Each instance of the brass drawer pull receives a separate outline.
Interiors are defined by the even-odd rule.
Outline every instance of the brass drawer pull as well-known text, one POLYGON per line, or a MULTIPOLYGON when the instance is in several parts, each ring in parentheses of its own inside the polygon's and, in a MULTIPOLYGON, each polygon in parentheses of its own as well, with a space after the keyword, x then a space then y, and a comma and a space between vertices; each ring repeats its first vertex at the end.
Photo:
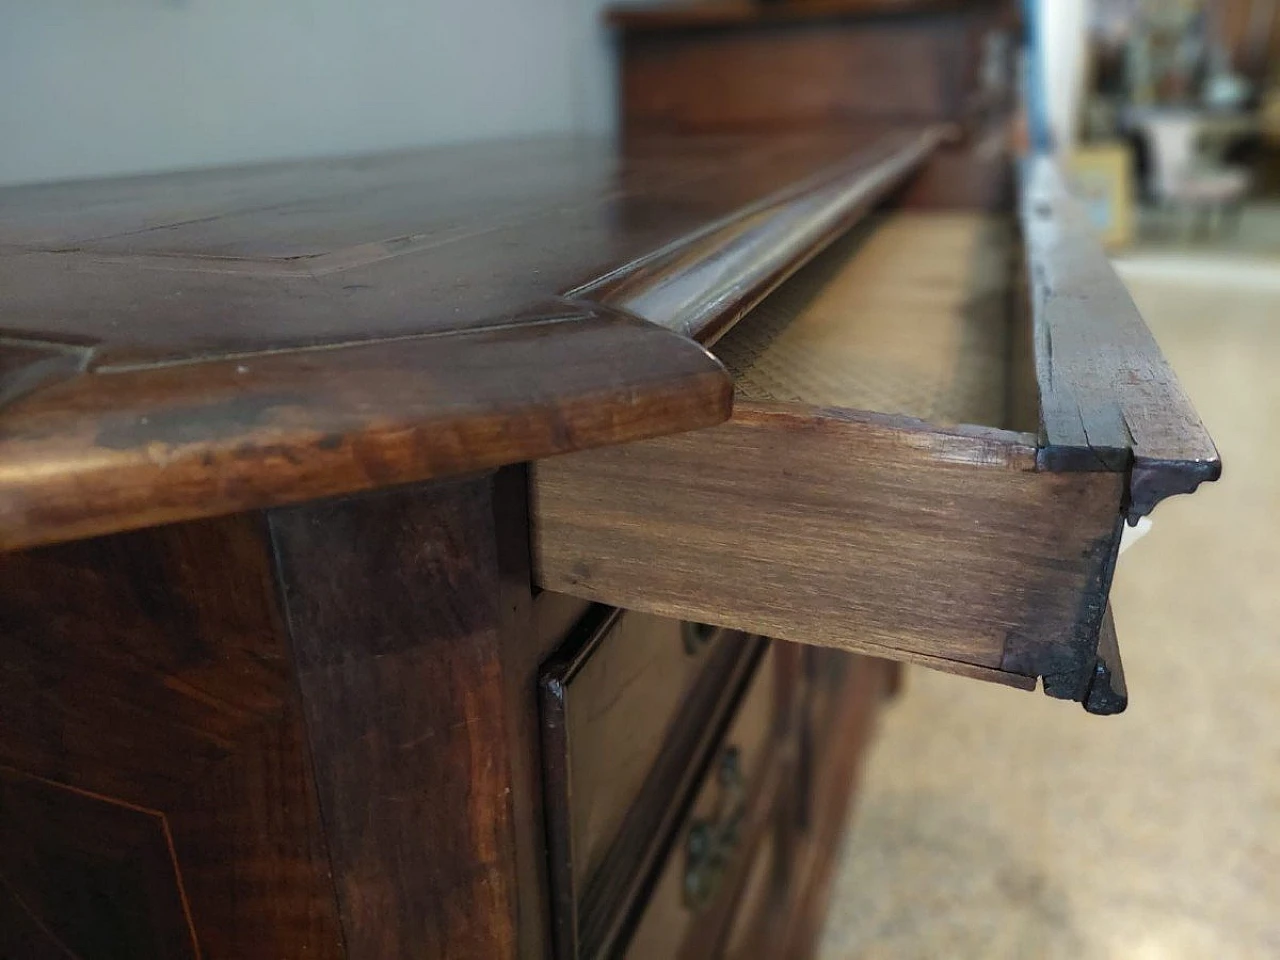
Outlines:
POLYGON ((745 779, 741 767, 741 755, 738 747, 732 746, 725 750, 720 760, 716 776, 721 788, 716 817, 691 822, 686 845, 687 862, 684 884, 685 905, 695 913, 704 908, 714 899, 740 840, 740 828, 746 809, 745 779))

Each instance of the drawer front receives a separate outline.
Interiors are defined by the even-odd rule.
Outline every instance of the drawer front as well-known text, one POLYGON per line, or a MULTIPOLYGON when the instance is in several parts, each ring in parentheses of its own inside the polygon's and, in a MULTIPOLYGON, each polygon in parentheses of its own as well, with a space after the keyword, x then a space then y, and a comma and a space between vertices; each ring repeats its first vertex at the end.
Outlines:
POLYGON ((745 873, 742 890, 733 908, 731 920, 720 953, 727 960, 749 960, 762 956, 759 945, 766 941, 771 922, 776 920, 783 892, 782 881, 785 875, 779 836, 776 831, 770 830, 761 840, 751 858, 751 862, 745 873))
POLYGON ((829 651, 845 661, 838 677, 825 697, 816 699, 805 729, 806 743, 802 745, 802 754, 808 761, 803 787, 807 794, 808 819, 802 826, 811 833, 832 816, 831 808, 843 809, 845 796, 861 758, 862 751, 871 739, 879 707, 888 694, 893 665, 885 660, 829 651))
POLYGON ((825 731, 830 725, 831 717, 838 704, 840 694, 845 687, 850 671, 857 668, 858 663, 866 659, 837 650, 826 648, 809 647, 804 649, 804 669, 810 717, 810 728, 825 731))
POLYGON ((587 956, 608 933, 609 920, 633 893, 645 853, 669 812, 671 795, 690 774, 689 768, 708 727, 726 709, 735 683, 742 682, 759 642, 739 633, 632 612, 596 607, 583 619, 558 655, 541 671, 544 771, 554 908, 562 956, 587 956))
POLYGON ((630 960, 667 960, 681 956, 705 956, 713 950, 727 912, 740 895, 771 819, 777 777, 775 723, 778 685, 772 648, 759 665, 724 737, 720 740, 672 837, 665 859, 624 955, 630 960))
POLYGON ((800 782, 802 786, 798 800, 798 816, 801 823, 807 823, 811 816, 812 792, 810 788, 815 781, 818 770, 822 768, 829 737, 840 738, 841 732, 834 729, 834 720, 850 687, 850 673, 876 661, 830 648, 805 647, 803 661, 804 683, 805 690, 800 742, 800 782))
POLYGON ((896 665, 886 660, 843 654, 845 665, 824 704, 813 703, 805 727, 807 746, 801 776, 786 780, 787 795, 779 809, 789 830, 782 904, 766 912, 766 921, 752 928, 750 940, 755 949, 728 955, 734 959, 750 957, 812 957, 830 896, 830 886, 861 765, 875 729, 878 710, 889 689, 896 665))
POLYGON ((1108 641, 1107 602, 1123 522, 1219 473, 1216 451, 1103 254, 1050 171, 1037 163, 1025 181, 1022 218, 901 210, 868 219, 799 270, 710 347, 736 378, 731 421, 708 429, 539 462, 532 473, 536 578, 546 586, 588 598, 808 644, 833 646, 1003 683, 1083 702, 1092 713, 1118 713, 1127 701, 1117 653, 1108 641))

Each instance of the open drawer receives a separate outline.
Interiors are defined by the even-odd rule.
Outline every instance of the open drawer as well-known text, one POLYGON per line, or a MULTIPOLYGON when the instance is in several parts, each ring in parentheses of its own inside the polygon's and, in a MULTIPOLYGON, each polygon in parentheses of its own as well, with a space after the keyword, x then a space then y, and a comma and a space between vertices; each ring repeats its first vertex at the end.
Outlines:
POLYGON ((683 325, 723 362, 736 381, 733 417, 718 427, 540 461, 533 472, 535 567, 541 586, 608 603, 801 642, 836 646, 1033 690, 1039 677, 1050 696, 1080 701, 1093 713, 1117 713, 1127 700, 1108 609, 1108 595, 1122 529, 1168 495, 1189 492, 1221 471, 1216 450, 1128 296, 1070 200, 1051 161, 1038 160, 1022 170, 1018 214, 907 208, 848 182, 826 193, 828 214, 840 204, 864 214, 804 235, 803 224, 823 203, 811 189, 742 224, 668 254, 669 263, 597 292, 608 302, 672 326, 673 303, 714 303, 756 263, 768 260, 771 292, 736 324, 683 325), (779 266, 789 242, 796 273, 779 266))

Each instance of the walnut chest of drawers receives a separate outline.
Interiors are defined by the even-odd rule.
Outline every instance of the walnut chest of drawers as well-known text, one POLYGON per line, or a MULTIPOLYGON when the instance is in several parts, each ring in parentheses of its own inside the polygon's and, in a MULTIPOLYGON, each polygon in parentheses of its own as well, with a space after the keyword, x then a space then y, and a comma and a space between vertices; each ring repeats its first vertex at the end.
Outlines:
MULTIPOLYGON (((1047 160, 1023 166, 1016 206, 939 209, 918 192, 949 132, 927 123, 857 127, 822 135, 630 141, 625 150, 578 140, 540 141, 0 191, 0 956, 85 958, 746 957, 802 955, 812 942, 861 751, 903 662, 1044 692, 1106 714, 1128 700, 1107 600, 1122 525, 1219 473, 1216 451, 1047 160)), ((1067 709, 1028 694, 1025 710, 1067 709)))

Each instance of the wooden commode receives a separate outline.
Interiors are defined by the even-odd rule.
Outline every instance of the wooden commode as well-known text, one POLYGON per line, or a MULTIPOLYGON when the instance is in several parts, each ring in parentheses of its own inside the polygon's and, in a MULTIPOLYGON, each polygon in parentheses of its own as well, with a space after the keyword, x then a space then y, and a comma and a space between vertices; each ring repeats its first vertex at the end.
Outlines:
MULTIPOLYGON (((250 959, 795 957, 811 950, 862 752, 904 662, 1028 689, 1113 714, 1128 701, 1107 599, 1123 524, 1220 473, 1215 448, 1047 158, 1015 165, 993 96, 946 100, 974 123, 931 112, 924 87, 907 90, 914 116, 850 114, 784 131, 628 129, 621 146, 569 137, 0 190, 0 958, 250 959)), ((1067 709, 1028 694, 1025 710, 1067 709)))

